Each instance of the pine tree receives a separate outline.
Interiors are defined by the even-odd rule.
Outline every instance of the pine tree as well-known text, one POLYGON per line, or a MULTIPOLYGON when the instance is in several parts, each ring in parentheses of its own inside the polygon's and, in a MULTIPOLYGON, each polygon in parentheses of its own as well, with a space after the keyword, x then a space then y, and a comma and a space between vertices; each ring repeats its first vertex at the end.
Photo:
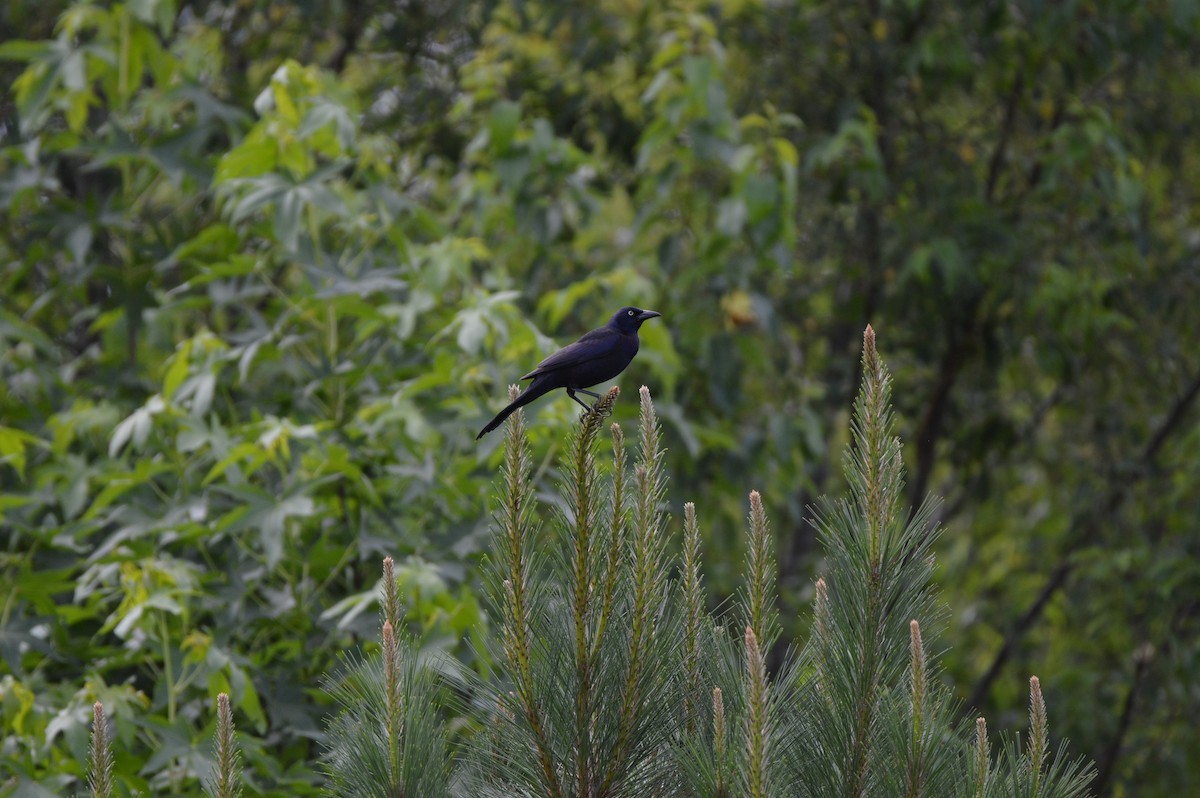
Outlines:
POLYGON ((417 658, 411 641, 398 635, 402 619, 389 562, 385 565, 382 656, 356 665, 335 690, 345 709, 330 731, 329 769, 337 795, 430 796, 536 796, 548 798, 655 798, 941 796, 1072 798, 1085 794, 1091 770, 1049 743, 1046 711, 1039 680, 1032 677, 1029 742, 1005 740, 994 758, 982 717, 971 728, 940 678, 927 642, 939 632, 944 613, 932 586, 935 502, 928 500, 913 513, 903 504, 905 472, 889 406, 891 382, 869 326, 864 334, 863 383, 854 408, 852 443, 844 460, 850 496, 820 503, 814 525, 826 552, 825 573, 815 584, 811 637, 801 646, 780 642, 773 543, 761 495, 749 493, 744 588, 730 618, 717 618, 706 609, 700 524, 695 504, 685 503, 682 554, 671 580, 661 436, 649 391, 642 387, 636 459, 630 470, 622 429, 611 424, 612 461, 605 469, 597 459, 598 437, 619 393, 612 388, 570 435, 550 524, 535 501, 522 410, 509 420, 487 587, 499 625, 496 678, 475 684, 476 701, 457 710, 469 715, 471 732, 461 747, 449 749, 441 716, 447 695, 417 658), (769 650, 784 651, 777 672, 769 672, 769 650))

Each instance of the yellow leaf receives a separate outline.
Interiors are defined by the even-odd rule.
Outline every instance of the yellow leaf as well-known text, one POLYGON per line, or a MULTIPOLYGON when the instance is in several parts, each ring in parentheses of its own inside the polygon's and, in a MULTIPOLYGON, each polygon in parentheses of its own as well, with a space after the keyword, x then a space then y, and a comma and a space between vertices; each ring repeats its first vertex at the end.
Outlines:
POLYGON ((181 384, 188 374, 190 357, 192 346, 192 340, 190 339, 181 344, 172 359, 171 363, 166 372, 163 385, 163 396, 169 400, 181 384))
POLYGON ((789 140, 782 138, 776 138, 773 143, 776 150, 776 154, 783 163, 794 167, 798 165, 798 153, 795 146, 789 140))
POLYGON ((23 431, 6 427, 0 427, 0 463, 9 463, 23 478, 26 461, 26 446, 33 444, 42 444, 39 439, 23 431))

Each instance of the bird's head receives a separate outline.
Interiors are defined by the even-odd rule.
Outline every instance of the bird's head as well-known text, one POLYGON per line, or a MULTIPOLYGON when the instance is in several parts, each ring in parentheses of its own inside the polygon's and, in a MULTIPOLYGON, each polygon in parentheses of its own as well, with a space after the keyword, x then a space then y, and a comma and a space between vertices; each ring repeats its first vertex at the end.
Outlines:
POLYGON ((651 318, 660 317, 660 313, 650 310, 646 310, 630 306, 619 309, 610 320, 609 326, 614 327, 624 333, 637 332, 643 322, 651 318))

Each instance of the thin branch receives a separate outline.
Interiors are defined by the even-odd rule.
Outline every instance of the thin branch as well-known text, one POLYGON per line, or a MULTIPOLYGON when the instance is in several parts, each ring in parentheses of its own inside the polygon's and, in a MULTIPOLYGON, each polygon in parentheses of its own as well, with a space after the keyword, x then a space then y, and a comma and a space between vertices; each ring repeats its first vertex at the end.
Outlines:
POLYGON ((964 333, 952 343, 942 359, 938 380, 930 397, 928 405, 915 435, 916 448, 916 464, 910 503, 914 514, 919 506, 927 490, 929 478, 933 469, 936 443, 941 431, 941 423, 949 396, 961 372, 966 359, 967 333, 964 333))
POLYGON ((1116 731, 1106 748, 1104 755, 1098 759, 1099 770, 1092 786, 1092 793, 1098 796, 1105 796, 1111 788, 1111 780, 1126 736, 1131 725, 1138 692, 1151 658, 1150 654, 1142 648, 1134 655, 1135 665, 1128 692, 1124 700, 1116 731))
POLYGON ((1189 387, 1181 397, 1175 403, 1167 418, 1148 444, 1142 455, 1142 460, 1147 464, 1151 463, 1165 442, 1179 424, 1190 407, 1200 393, 1200 373, 1198 373, 1189 387))
POLYGON ((1004 117, 998 142, 989 163, 987 180, 985 185, 984 198, 989 203, 993 200, 1001 169, 1015 126, 1017 106, 1024 89, 1024 73, 1018 70, 1013 85, 1006 102, 1004 117))
POLYGON ((1140 457, 1142 467, 1112 486, 1102 512, 1090 514, 1078 522, 1076 533, 1069 536, 1065 552, 1033 602, 1007 634, 1000 649, 970 695, 968 706, 979 707, 1000 672, 1024 637, 1040 618, 1052 597, 1065 586, 1076 564, 1072 554, 1097 537, 1102 527, 1102 519, 1111 518, 1123 502, 1134 484, 1145 477, 1159 451, 1172 434, 1179 428, 1184 417, 1200 393, 1200 373, 1197 374, 1188 387, 1173 405, 1165 420, 1151 437, 1140 457))

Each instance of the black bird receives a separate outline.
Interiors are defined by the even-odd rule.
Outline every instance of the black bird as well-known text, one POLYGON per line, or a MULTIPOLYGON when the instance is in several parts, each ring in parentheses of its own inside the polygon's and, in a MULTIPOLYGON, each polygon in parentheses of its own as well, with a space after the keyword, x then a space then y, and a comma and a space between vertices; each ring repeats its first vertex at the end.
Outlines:
POLYGON ((658 312, 627 306, 617 311, 606 325, 585 334, 577 341, 561 349, 544 360, 532 371, 520 378, 533 380, 513 401, 496 415, 479 433, 477 440, 495 429, 516 410, 554 389, 565 388, 568 395, 588 411, 593 409, 577 397, 576 393, 584 393, 598 400, 600 395, 585 389, 616 377, 629 365, 639 349, 638 329, 646 319, 662 316, 658 312))

